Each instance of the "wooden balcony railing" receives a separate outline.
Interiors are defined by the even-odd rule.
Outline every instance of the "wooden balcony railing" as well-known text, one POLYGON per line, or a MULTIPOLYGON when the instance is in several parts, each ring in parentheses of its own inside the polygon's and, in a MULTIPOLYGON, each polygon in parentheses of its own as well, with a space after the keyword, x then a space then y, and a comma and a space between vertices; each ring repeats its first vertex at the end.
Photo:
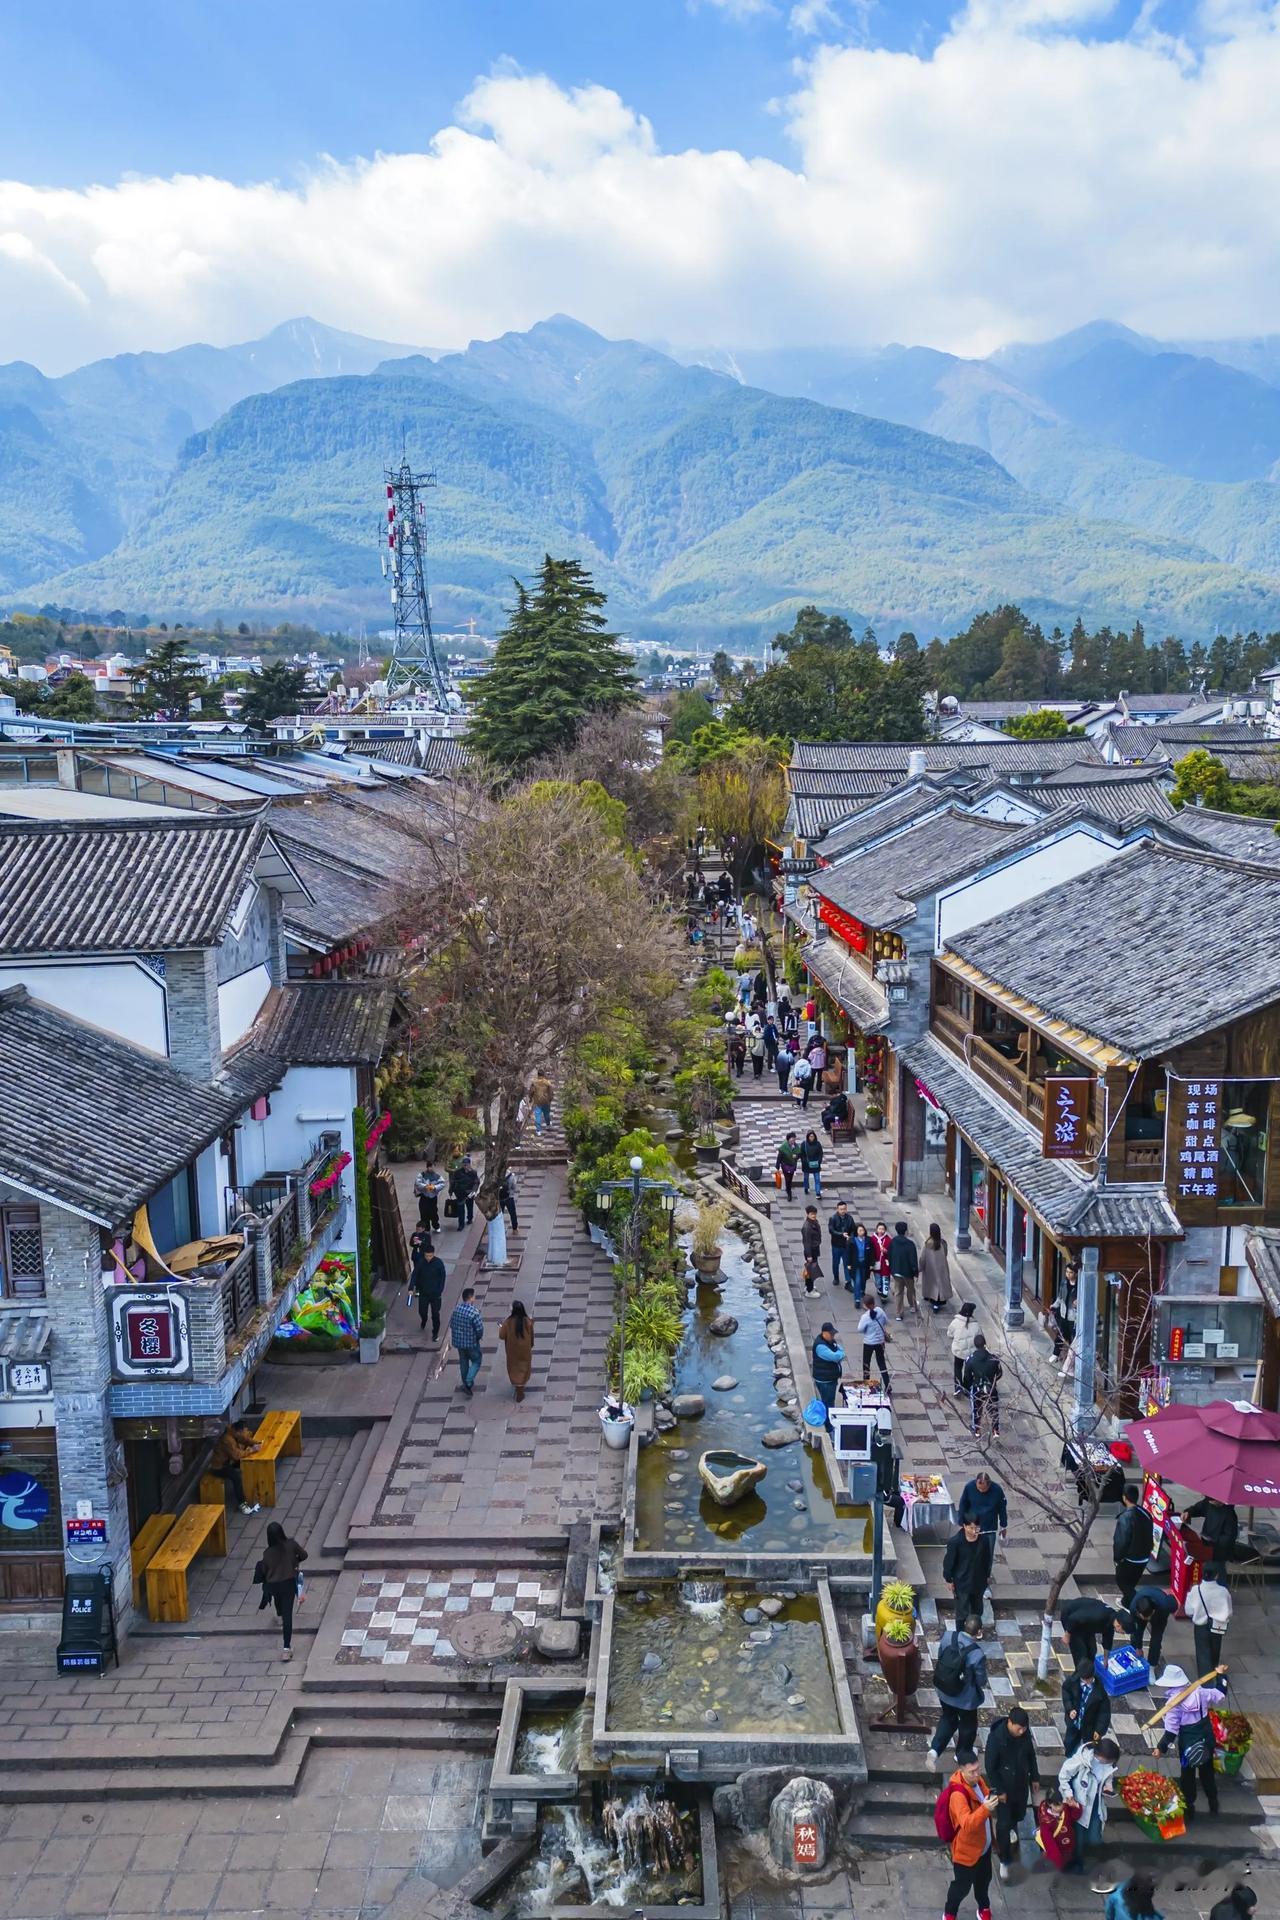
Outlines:
POLYGON ((241 1253, 223 1273, 219 1282, 222 1300, 224 1326, 228 1341, 257 1311, 254 1252, 251 1244, 246 1244, 241 1253))

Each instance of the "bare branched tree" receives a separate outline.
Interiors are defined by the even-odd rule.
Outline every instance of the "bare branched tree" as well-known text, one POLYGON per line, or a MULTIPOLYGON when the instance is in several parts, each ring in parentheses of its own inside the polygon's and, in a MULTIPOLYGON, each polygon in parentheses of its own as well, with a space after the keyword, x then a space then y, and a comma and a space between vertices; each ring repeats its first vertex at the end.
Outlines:
POLYGON ((411 986, 421 1024, 436 1048, 454 1046, 467 1062, 484 1136, 484 1173, 477 1199, 490 1228, 490 1258, 505 1257, 499 1191, 520 1132, 519 1111, 530 1081, 539 1071, 554 1075, 562 1052, 612 1004, 641 1008, 669 994, 674 943, 667 919, 652 902, 628 850, 591 803, 566 783, 544 781, 493 794, 457 783, 450 790, 448 830, 423 843, 420 863, 405 881, 403 923, 422 959, 411 986))
POLYGON ((627 833, 657 878, 668 882, 684 863, 684 844, 693 798, 693 777, 662 756, 662 744, 653 737, 655 729, 642 712, 631 710, 592 713, 583 723, 573 746, 539 764, 532 772, 537 777, 574 781, 597 780, 613 798, 620 800, 628 809, 627 833))
MULTIPOLYGON (((1005 1486, 1006 1490, 1051 1523, 1060 1542, 1060 1554, 1051 1570, 1044 1601, 1038 1671, 1041 1680, 1049 1675, 1054 1625, 1062 1592, 1078 1565, 1098 1515, 1106 1476, 1089 1470, 1077 1474, 1068 1462, 1103 1444, 1106 1407, 1091 1408, 1082 1423, 1077 1421, 1071 1376, 1027 1347, 1000 1343, 999 1432, 989 1406, 980 1415, 977 1434, 971 1431, 970 1400, 958 1398, 953 1391, 950 1351, 928 1342, 934 1316, 924 1316, 916 1336, 894 1344, 900 1368, 904 1359, 921 1395, 945 1410, 950 1424, 967 1437, 966 1451, 1005 1486)), ((1130 1380, 1107 1382, 1109 1403, 1122 1403, 1139 1386, 1136 1372, 1130 1380)))

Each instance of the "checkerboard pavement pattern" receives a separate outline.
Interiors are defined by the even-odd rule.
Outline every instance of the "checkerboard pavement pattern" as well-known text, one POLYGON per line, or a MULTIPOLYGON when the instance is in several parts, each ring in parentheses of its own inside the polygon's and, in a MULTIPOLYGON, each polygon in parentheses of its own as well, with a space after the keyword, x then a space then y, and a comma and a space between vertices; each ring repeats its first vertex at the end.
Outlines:
MULTIPOLYGON (((787 1132, 794 1129, 800 1139, 811 1126, 825 1147, 822 1168, 823 1195, 818 1208, 830 1211, 840 1197, 847 1200, 859 1218, 865 1217, 874 1194, 877 1210, 870 1215, 873 1222, 884 1204, 856 1137, 853 1141, 833 1142, 821 1126, 820 1112, 829 1095, 813 1093, 807 1113, 794 1101, 757 1097, 757 1090, 746 1081, 735 1084, 735 1116, 741 1134, 735 1156, 739 1166, 758 1162, 763 1166, 765 1183, 770 1185, 777 1151, 787 1132)), ((803 1215, 804 1197, 801 1178, 797 1173, 791 1207, 795 1210, 797 1231, 803 1215)), ((779 1195, 774 1218, 784 1223, 789 1210, 784 1195, 779 1195)))
POLYGON ((523 1569, 517 1572, 465 1569, 454 1569, 447 1577, 405 1576, 399 1579, 364 1576, 342 1635, 337 1658, 342 1665, 373 1661, 381 1665, 420 1665, 459 1657, 450 1637, 450 1626, 461 1616, 481 1611, 510 1615, 528 1630, 544 1620, 559 1617, 562 1589, 560 1572, 523 1569))

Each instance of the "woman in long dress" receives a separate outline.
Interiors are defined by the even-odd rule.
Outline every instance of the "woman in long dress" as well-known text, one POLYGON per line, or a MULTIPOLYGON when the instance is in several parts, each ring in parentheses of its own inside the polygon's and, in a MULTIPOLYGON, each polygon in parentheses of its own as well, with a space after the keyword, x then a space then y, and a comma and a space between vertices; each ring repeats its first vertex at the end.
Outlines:
POLYGON ((516 1402, 521 1402, 531 1375, 534 1340, 534 1323, 521 1302, 514 1299, 510 1313, 497 1330, 505 1349, 508 1378, 514 1389, 516 1402))
POLYGON ((921 1252, 920 1260, 922 1297, 936 1315, 952 1296, 952 1285, 949 1270, 947 1245, 942 1237, 940 1227, 933 1222, 921 1252))

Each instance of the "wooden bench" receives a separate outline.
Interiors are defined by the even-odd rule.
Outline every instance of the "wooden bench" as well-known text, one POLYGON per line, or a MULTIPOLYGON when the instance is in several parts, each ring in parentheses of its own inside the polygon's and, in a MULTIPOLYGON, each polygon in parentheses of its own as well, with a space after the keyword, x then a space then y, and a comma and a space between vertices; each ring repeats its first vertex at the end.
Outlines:
POLYGON ((149 1618, 154 1621, 184 1622, 189 1618, 187 1576, 190 1564, 198 1554, 205 1552, 224 1557, 227 1551, 226 1506, 193 1504, 186 1508, 146 1567, 145 1582, 149 1618))
POLYGON ((221 1475, 211 1472, 202 1475, 199 1481, 197 1499, 199 1504, 217 1505, 221 1504, 225 1506, 228 1487, 228 1483, 221 1475))
POLYGON ((772 1203, 772 1194, 767 1192, 738 1171, 732 1162, 722 1158, 720 1162, 720 1181, 740 1198, 767 1217, 771 1217, 772 1203))
POLYGON ((160 1512, 150 1516, 136 1535, 131 1545, 133 1603, 136 1609, 142 1606, 143 1576, 148 1563, 174 1526, 177 1518, 176 1514, 160 1512))
POLYGON ((855 1136, 855 1124, 851 1121, 833 1123, 830 1131, 833 1145, 839 1142, 852 1140, 855 1136))
POLYGON ((298 1456, 302 1453, 301 1412, 296 1410, 271 1412, 265 1415, 254 1435, 257 1450, 241 1462, 246 1502, 274 1508, 276 1502, 276 1463, 279 1458, 298 1456))

